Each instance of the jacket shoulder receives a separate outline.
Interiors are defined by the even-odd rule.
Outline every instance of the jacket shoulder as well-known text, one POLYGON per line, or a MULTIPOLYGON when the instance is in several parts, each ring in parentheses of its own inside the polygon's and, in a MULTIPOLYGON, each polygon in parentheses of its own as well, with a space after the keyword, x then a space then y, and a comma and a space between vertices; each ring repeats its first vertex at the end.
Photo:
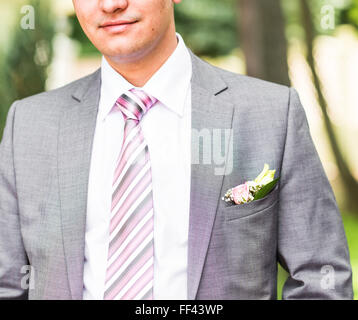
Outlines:
POLYGON ((231 100, 236 102, 240 102, 240 106, 248 112, 258 112, 264 114, 277 116, 279 118, 285 118, 287 115, 290 102, 292 98, 292 94, 297 95, 296 91, 294 89, 287 86, 267 81, 244 75, 238 74, 215 67, 213 67, 227 85, 228 86, 227 93, 231 100))
POLYGON ((212 67, 228 85, 229 89, 231 88, 235 90, 240 89, 248 94, 253 94, 257 99, 257 95, 268 96, 275 96, 276 98, 281 95, 288 96, 290 89, 290 87, 272 82, 249 76, 236 73, 219 68, 213 65, 212 67))

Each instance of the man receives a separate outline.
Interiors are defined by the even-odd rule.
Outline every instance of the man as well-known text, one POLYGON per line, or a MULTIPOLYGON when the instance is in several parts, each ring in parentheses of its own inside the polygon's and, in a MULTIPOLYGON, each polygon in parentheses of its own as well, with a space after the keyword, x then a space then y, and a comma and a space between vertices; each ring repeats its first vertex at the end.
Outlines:
POLYGON ((344 231, 333 193, 312 142, 304 112, 294 89, 230 73, 206 64, 185 47, 183 40, 175 31, 173 8, 181 0, 73 0, 78 19, 85 33, 103 55, 102 68, 93 74, 59 89, 15 102, 9 112, 0 152, 0 298, 59 299, 276 299, 277 261, 290 273, 283 291, 283 299, 352 299, 352 287, 349 254, 344 231), (280 183, 264 198, 247 203, 228 206, 222 199, 227 190, 256 177, 266 162, 275 170, 280 183), (224 145, 226 161, 218 163, 218 142, 214 138, 216 132, 225 133, 224 145))

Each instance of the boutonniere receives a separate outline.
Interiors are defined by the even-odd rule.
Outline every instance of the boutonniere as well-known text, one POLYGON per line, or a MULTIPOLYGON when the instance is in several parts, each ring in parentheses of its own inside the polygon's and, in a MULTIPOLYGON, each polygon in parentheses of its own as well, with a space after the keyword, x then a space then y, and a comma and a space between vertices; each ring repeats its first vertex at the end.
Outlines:
POLYGON ((269 170, 269 165, 265 164, 263 169, 261 173, 256 177, 254 181, 247 181, 243 184, 237 186, 228 190, 222 199, 223 200, 228 203, 237 204, 242 204, 254 201, 263 198, 274 188, 280 178, 274 178, 276 170, 269 170))

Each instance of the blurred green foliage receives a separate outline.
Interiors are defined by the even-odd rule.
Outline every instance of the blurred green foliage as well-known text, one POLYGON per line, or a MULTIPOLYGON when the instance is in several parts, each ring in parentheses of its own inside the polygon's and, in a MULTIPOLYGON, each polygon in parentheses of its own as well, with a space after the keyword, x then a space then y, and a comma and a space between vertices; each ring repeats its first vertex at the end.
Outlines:
POLYGON ((182 0, 184 1, 175 7, 175 14, 177 31, 183 36, 187 45, 198 55, 203 56, 217 56, 229 54, 234 49, 238 47, 237 24, 238 17, 236 13, 235 1, 231 0, 222 0, 218 1, 214 0, 182 0))
MULTIPOLYGON (((350 24, 354 25, 353 21, 347 18, 347 16, 358 10, 358 0, 344 0, 340 1, 330 0, 316 0, 309 2, 314 19, 315 28, 319 34, 334 35, 336 28, 330 29, 323 29, 321 24, 323 18, 327 13, 327 7, 332 7, 334 14, 334 23, 336 27, 342 24, 350 24)), ((304 31, 302 25, 302 20, 299 0, 289 1, 285 1, 281 0, 282 7, 285 14, 286 24, 286 32, 288 40, 297 39, 304 42, 304 31)), ((355 26, 358 28, 358 22, 355 26)))
POLYGON ((45 90, 45 84, 47 77, 47 69, 51 61, 52 53, 52 47, 51 43, 55 32, 54 21, 51 11, 51 3, 39 0, 32 0, 28 1, 21 1, 11 5, 15 23, 8 31, 12 34, 7 44, 6 49, 1 52, 0 63, 1 72, 0 75, 0 139, 1 139, 8 109, 15 100, 21 99, 43 91, 45 90), (30 5, 34 8, 35 18, 35 29, 23 29, 21 26, 21 21, 25 15, 20 12, 23 5, 30 5))
POLYGON ((68 22, 70 27, 69 36, 72 39, 77 41, 80 45, 80 52, 79 52, 81 56, 87 56, 100 55, 100 54, 95 46, 90 42, 85 34, 82 29, 75 14, 73 14, 68 17, 68 22))
POLYGON ((358 0, 351 0, 350 4, 342 12, 341 18, 342 22, 342 23, 351 24, 357 28, 358 30, 358 0))
POLYGON ((354 299, 358 301, 358 217, 358 213, 342 213, 343 221, 346 234, 350 253, 350 258, 352 266, 353 276, 353 281, 354 299))

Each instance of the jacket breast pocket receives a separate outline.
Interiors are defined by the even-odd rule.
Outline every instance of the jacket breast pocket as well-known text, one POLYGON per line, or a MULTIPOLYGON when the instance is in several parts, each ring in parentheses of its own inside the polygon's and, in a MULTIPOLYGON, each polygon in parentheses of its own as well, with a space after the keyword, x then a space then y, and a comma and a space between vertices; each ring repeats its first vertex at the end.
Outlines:
POLYGON ((221 210, 225 217, 225 220, 229 221, 246 217, 250 216, 268 209, 274 205, 279 199, 279 184, 277 184, 273 190, 265 197, 261 199, 253 201, 248 203, 237 205, 236 204, 228 206, 224 206, 221 210))

